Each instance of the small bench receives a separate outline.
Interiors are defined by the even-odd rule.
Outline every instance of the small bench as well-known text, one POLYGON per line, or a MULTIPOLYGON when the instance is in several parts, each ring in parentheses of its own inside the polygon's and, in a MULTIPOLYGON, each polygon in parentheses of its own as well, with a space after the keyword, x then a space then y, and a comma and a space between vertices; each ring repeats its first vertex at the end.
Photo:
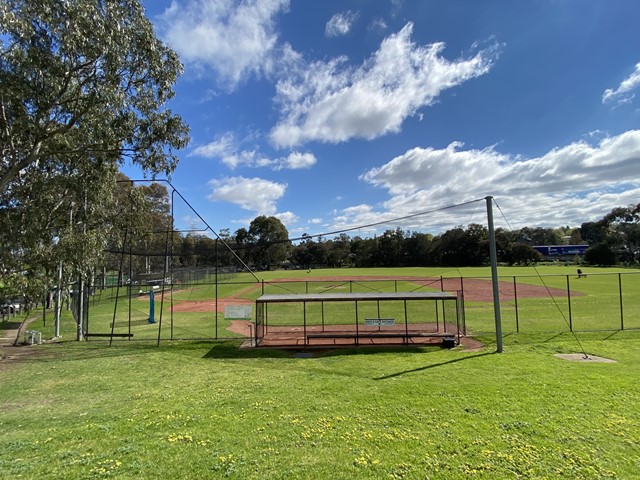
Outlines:
POLYGON ((354 339, 356 344, 359 338, 366 338, 370 339, 381 338, 404 338, 404 343, 408 343, 410 337, 419 337, 442 338, 442 346, 448 348, 453 348, 455 345, 455 334, 439 332, 428 332, 412 333, 393 331, 380 331, 378 332, 332 332, 310 333, 306 335, 307 344, 310 339, 328 339, 332 338, 337 339, 339 338, 344 339, 350 338, 354 339))
POLYGON ((84 335, 86 338, 93 337, 118 337, 129 338, 133 337, 133 334, 125 333, 112 333, 114 334, 108 333, 87 333, 84 335))

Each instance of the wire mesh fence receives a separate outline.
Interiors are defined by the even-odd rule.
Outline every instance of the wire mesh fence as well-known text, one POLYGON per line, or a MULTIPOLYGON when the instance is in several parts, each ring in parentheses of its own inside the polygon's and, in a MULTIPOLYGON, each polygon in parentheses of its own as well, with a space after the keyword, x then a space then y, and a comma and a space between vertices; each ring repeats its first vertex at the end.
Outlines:
MULTIPOLYGON (((84 305, 84 328, 89 337, 99 338, 162 341, 167 340, 249 338, 261 327, 256 315, 255 300, 263 294, 312 294, 410 292, 461 292, 465 327, 467 335, 488 334, 495 332, 495 322, 492 283, 489 277, 404 277, 365 279, 342 278, 315 280, 284 279, 269 281, 257 281, 249 275, 229 269, 202 268, 189 270, 185 269, 165 279, 106 282, 87 286, 84 297, 78 292, 72 298, 73 309, 77 309, 81 298, 84 305), (237 306, 243 306, 250 313, 242 318, 231 312, 237 312, 237 306)), ((499 299, 503 333, 567 332, 572 331, 608 331, 640 329, 640 272, 631 271, 616 273, 594 273, 579 278, 575 275, 535 275, 501 276, 499 280, 499 299)), ((271 321, 290 321, 285 317, 298 318, 302 314, 295 307, 286 306, 275 316, 270 315, 271 321)), ((370 317, 382 318, 398 312, 378 311, 379 304, 373 302, 361 305, 370 317)), ((326 318, 343 316, 346 306, 327 306, 326 318)), ((418 318, 432 312, 420 312, 427 305, 410 308, 412 318, 418 318)), ((308 312, 314 322, 323 315, 316 305, 308 312)))

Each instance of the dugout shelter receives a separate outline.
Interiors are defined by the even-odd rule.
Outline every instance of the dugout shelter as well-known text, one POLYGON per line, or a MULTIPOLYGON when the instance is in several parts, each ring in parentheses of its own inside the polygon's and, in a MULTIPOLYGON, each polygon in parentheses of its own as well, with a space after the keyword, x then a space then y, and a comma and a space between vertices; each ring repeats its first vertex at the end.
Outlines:
POLYGON ((466 334, 464 322, 464 304, 461 292, 366 292, 362 293, 287 294, 268 294, 260 296, 255 303, 256 320, 255 321, 255 346, 307 347, 398 344, 407 345, 418 345, 440 342, 448 348, 460 343, 460 337, 466 334))

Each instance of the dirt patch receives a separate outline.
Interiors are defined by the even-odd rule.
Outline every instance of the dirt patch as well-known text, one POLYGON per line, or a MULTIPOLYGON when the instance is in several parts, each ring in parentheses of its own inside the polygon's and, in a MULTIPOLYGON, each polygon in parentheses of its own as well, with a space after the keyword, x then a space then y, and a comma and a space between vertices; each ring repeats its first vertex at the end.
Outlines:
MULTIPOLYGON (((284 278, 271 280, 272 283, 311 282, 336 282, 335 288, 327 291, 338 289, 346 289, 348 282, 385 281, 408 281, 427 288, 452 292, 463 290, 465 301, 493 302, 493 285, 491 279, 457 278, 430 278, 411 276, 366 276, 344 277, 324 277, 320 276, 301 279, 288 279, 284 278)), ((215 300, 201 301, 184 301, 176 302, 173 307, 174 312, 212 312, 216 310, 222 314, 226 305, 253 305, 254 302, 240 297, 259 289, 261 285, 253 285, 231 297, 219 298, 216 306, 215 300)), ((513 282, 501 281, 499 285, 500 301, 513 301, 517 292, 518 298, 535 298, 566 297, 566 290, 533 285, 521 284, 514 286, 513 282)), ((582 296, 582 293, 571 291, 571 296, 582 296)))
POLYGON ((0 333, 0 369, 5 369, 16 363, 26 360, 45 358, 51 355, 50 351, 41 348, 37 345, 29 345, 22 343, 22 336, 24 331, 28 329, 28 325, 38 318, 34 317, 20 322, 5 322, 0 333))
MULTIPOLYGON (((408 281, 428 288, 450 292, 463 290, 465 301, 493 302, 493 284, 491 279, 469 278, 433 278, 413 276, 356 276, 354 277, 310 277, 294 281, 314 281, 346 283, 350 281, 355 282, 364 282, 373 280, 380 281, 408 281)), ((515 288, 513 282, 499 281, 498 285, 499 289, 500 301, 506 301, 513 300, 517 291, 518 298, 535 298, 566 297, 567 293, 565 289, 547 288, 543 286, 531 285, 519 283, 515 288)), ((270 282, 291 282, 291 279, 275 279, 270 282)), ((571 296, 582 296, 582 293, 571 291, 571 296)))
POLYGON ((231 324, 228 328, 229 331, 245 336, 250 337, 253 333, 253 322, 246 320, 231 320, 231 324))
POLYGON ((174 304, 173 309, 174 312, 212 312, 217 310, 219 313, 223 313, 226 306, 235 305, 254 305, 254 302, 249 300, 230 297, 225 298, 219 298, 217 304, 215 300, 209 301, 181 301, 174 304))
POLYGON ((253 305, 255 302, 239 297, 253 292, 262 287, 259 285, 252 285, 238 292, 234 296, 219 298, 216 303, 215 299, 211 300, 198 301, 194 300, 176 301, 173 306, 173 312, 212 312, 217 310, 218 313, 224 313, 225 306, 234 305, 253 305))
POLYGON ((557 354, 553 356, 566 360, 576 362, 591 363, 618 363, 614 360, 602 357, 591 355, 586 355, 582 353, 574 353, 570 354, 557 354))

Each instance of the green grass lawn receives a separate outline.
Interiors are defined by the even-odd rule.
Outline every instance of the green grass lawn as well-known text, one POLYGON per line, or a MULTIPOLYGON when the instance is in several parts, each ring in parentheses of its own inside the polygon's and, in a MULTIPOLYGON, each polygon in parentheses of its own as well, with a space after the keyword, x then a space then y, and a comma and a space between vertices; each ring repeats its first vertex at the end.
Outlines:
POLYGON ((0 478, 75 479, 98 478, 286 479, 563 478, 569 479, 638 478, 640 462, 640 332, 584 333, 580 341, 588 353, 617 360, 615 364, 567 362, 552 355, 580 351, 572 335, 506 335, 504 354, 495 354, 491 345, 477 352, 431 348, 376 350, 369 349, 334 351, 304 359, 283 351, 239 350, 237 341, 163 343, 160 347, 137 343, 120 343, 110 348, 103 342, 53 344, 31 347, 42 356, 0 368, 0 478))
MULTIPOLYGON (((280 350, 238 349, 242 340, 169 342, 169 338, 213 337, 216 319, 211 313, 183 313, 172 322, 168 311, 163 311, 162 343, 136 341, 157 339, 159 324, 148 324, 148 303, 122 292, 118 300, 126 315, 116 317, 116 331, 126 331, 131 308, 135 341, 118 341, 111 348, 106 341, 74 342, 76 328, 68 311, 63 312, 63 342, 23 348, 33 350, 33 357, 18 364, 0 360, 0 478, 84 478, 391 479, 640 478, 640 329, 619 331, 619 286, 615 270, 588 271, 588 279, 570 278, 571 290, 583 294, 571 298, 575 336, 567 331, 567 298, 519 300, 520 332, 516 333, 513 304, 503 302, 504 353, 496 355, 491 304, 467 303, 467 319, 487 347, 475 352, 434 348, 354 349, 316 353, 310 359, 280 350), (553 353, 583 352, 612 359, 618 363, 570 362, 554 357, 553 353)), ((539 267, 542 279, 530 268, 501 269, 501 279, 564 288, 573 267, 539 267)), ((450 272, 422 269, 313 271, 314 276, 394 275, 487 277, 489 269, 462 269, 450 272)), ((626 328, 640 327, 640 275, 625 275, 622 282, 626 328)), ((90 322, 106 330, 113 319, 114 297, 92 298, 90 322)), ((211 298, 211 284, 175 291, 176 298, 199 300, 211 298)), ((246 291, 247 284, 218 285, 225 295, 240 294, 253 300, 262 290, 246 291)), ((50 311, 44 321, 39 313, 30 327, 51 338, 54 323, 50 311)), ((265 280, 282 277, 284 272, 265 272, 265 280)), ((218 315, 218 328, 226 332, 228 321, 218 315)), ((308 272, 294 271, 286 275, 304 279, 308 272)))

